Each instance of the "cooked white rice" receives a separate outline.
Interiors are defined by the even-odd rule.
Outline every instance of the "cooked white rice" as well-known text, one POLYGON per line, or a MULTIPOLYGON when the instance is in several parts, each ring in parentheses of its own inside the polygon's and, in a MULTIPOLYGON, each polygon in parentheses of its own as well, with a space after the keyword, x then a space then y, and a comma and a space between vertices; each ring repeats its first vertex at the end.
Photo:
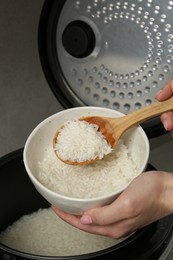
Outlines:
POLYGON ((68 120, 59 131, 58 136, 56 140, 55 150, 59 156, 63 160, 68 160, 74 162, 81 162, 90 160, 94 160, 96 158, 102 159, 105 155, 110 153, 112 150, 111 146, 107 142, 104 136, 99 130, 98 132, 98 126, 94 124, 90 124, 85 121, 81 121, 77 119, 72 120, 68 120))
POLYGON ((0 243, 1 243, 11 248, 27 253, 39 255, 50 256, 68 256, 85 254, 95 252, 112 246, 123 240, 121 239, 113 239, 106 237, 90 234, 75 228, 61 220, 50 208, 48 209, 42 209, 29 215, 24 216, 10 226, 3 232, 0 235, 0 243))
POLYGON ((44 155, 44 159, 38 163, 39 165, 38 180, 45 186, 53 191, 63 195, 79 198, 92 198, 105 195, 115 191, 123 187, 128 183, 135 177, 137 173, 136 166, 131 157, 129 153, 126 145, 121 140, 116 147, 111 153, 107 155, 101 160, 89 165, 83 165, 79 166, 69 165, 64 163, 58 159, 51 147, 46 151, 44 155))

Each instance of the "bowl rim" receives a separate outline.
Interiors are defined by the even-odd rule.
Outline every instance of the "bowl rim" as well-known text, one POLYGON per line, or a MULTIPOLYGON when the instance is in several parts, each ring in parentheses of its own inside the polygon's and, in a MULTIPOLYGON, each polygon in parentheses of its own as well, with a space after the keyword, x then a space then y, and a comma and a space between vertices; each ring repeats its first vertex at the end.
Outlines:
MULTIPOLYGON (((93 106, 85 106, 81 107, 76 107, 63 110, 59 112, 55 113, 41 121, 32 131, 28 137, 25 143, 23 151, 23 160, 26 171, 31 180, 32 180, 33 184, 37 184, 37 185, 40 189, 44 190, 51 195, 55 196, 55 197, 70 201, 79 202, 94 202, 102 200, 108 199, 119 194, 125 189, 126 189, 128 185, 132 182, 132 180, 122 187, 114 192, 109 193, 105 195, 95 197, 91 198, 82 198, 72 197, 61 194, 58 193, 52 190, 51 190, 45 186, 35 177, 31 171, 27 161, 27 153, 28 147, 32 139, 37 131, 57 116, 61 115, 66 114, 66 112, 74 111, 79 109, 86 110, 92 110, 109 111, 117 113, 117 116, 121 116, 126 115, 121 112, 108 108, 99 107, 93 106)), ((144 159, 142 164, 140 168, 140 172, 135 176, 135 178, 141 174, 145 171, 149 157, 150 149, 149 141, 147 136, 143 128, 139 125, 135 127, 140 131, 142 136, 144 139, 146 147, 146 151, 144 159)))

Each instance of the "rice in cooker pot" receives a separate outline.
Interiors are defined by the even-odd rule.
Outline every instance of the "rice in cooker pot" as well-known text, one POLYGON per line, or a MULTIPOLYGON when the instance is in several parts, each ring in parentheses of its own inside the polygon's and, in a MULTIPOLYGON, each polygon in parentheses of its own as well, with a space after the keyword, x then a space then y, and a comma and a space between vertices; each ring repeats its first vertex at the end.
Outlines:
POLYGON ((46 150, 42 160, 38 162, 39 166, 39 171, 37 177, 40 182, 45 186, 53 191, 66 196, 80 198, 92 198, 106 195, 122 188, 130 182, 136 176, 137 172, 137 168, 135 163, 130 155, 127 147, 122 139, 121 139, 114 150, 109 154, 105 156, 102 160, 97 161, 93 164, 76 166, 66 164, 58 159, 51 147, 46 150))
POLYGON ((102 250, 112 246, 120 242, 125 239, 114 239, 97 235, 90 234, 75 228, 69 225, 63 221, 53 212, 51 208, 46 209, 39 209, 38 211, 28 215, 25 215, 15 222, 4 231, 0 234, 0 243, 1 243, 9 247, 26 253, 45 256, 68 256, 85 254, 94 252, 102 250))

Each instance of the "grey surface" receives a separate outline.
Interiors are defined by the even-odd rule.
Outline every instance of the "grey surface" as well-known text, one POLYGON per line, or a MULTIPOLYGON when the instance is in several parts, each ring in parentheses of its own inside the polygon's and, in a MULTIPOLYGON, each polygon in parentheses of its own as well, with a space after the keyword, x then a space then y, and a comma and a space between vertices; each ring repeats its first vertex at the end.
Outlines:
MULTIPOLYGON (((27 137, 36 125, 48 116, 63 109, 57 101, 51 91, 46 81, 40 64, 37 46, 37 38, 38 22, 43 0, 0 0, 0 157, 18 149, 23 147, 27 137)), ((151 150, 149 161, 160 170, 173 171, 173 143, 170 134, 168 134, 161 137, 150 140, 151 150)))
POLYGON ((60 110, 61 108, 48 86, 43 74, 39 59, 37 45, 37 38, 38 22, 41 9, 43 2, 42 0, 14 0, 0 0, 0 157, 23 146, 27 137, 34 127, 41 121, 48 116, 60 110))

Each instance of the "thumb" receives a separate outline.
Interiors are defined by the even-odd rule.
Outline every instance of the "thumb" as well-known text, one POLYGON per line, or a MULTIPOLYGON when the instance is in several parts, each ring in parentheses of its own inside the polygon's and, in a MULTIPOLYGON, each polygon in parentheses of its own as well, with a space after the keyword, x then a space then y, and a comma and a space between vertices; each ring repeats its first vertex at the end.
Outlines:
POLYGON ((92 224, 97 225, 109 225, 122 220, 126 218, 126 216, 124 208, 122 204, 118 202, 118 199, 111 204, 106 206, 95 208, 86 212, 81 216, 80 220, 81 224, 88 225, 92 224))

